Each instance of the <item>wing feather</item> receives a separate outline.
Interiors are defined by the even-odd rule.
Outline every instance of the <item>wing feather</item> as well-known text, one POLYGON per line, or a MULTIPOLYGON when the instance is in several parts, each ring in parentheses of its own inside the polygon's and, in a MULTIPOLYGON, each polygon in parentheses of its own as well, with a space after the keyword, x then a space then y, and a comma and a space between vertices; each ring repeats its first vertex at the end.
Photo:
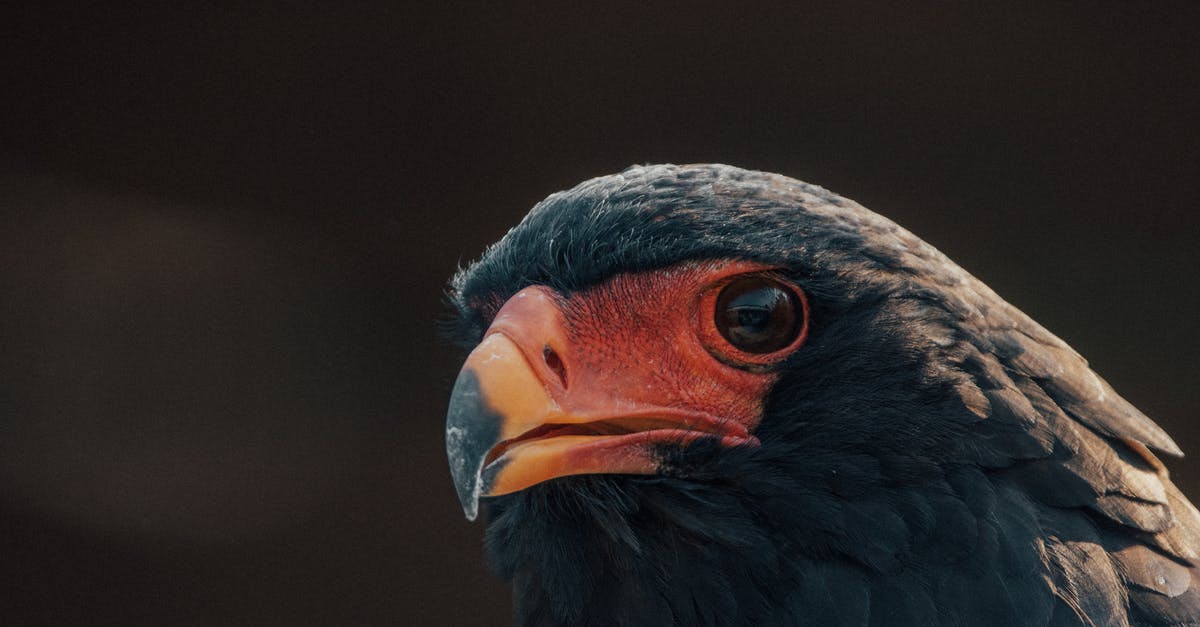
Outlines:
POLYGON ((976 297, 958 302, 965 343, 961 365, 987 403, 985 415, 973 428, 976 442, 988 452, 978 458, 994 481, 1016 486, 1033 498, 1042 528, 1041 558, 1046 579, 1058 598, 1086 625, 1200 625, 1200 514, 1172 483, 1166 468, 1150 449, 1180 456, 1180 449, 1162 429, 1120 396, 1070 347, 975 281, 976 297))

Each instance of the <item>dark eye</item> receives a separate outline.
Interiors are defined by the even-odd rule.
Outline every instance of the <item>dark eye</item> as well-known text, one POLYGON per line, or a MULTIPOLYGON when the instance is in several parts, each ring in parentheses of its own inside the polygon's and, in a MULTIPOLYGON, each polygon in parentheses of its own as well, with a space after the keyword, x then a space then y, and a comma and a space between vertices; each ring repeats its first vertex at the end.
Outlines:
POLYGON ((715 323, 719 332, 731 345, 744 352, 756 354, 770 353, 788 346, 801 331, 802 313, 798 314, 798 298, 792 290, 778 282, 764 277, 747 277, 733 282, 724 288, 717 297, 715 312, 715 323))

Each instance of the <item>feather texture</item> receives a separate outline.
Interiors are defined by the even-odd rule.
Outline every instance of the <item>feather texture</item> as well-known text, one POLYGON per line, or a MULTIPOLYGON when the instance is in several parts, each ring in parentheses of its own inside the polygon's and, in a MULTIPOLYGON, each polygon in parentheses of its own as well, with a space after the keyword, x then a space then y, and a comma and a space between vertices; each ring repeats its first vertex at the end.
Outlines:
POLYGON ((528 625, 1200 625, 1200 514, 1174 486, 1154 451, 1177 456, 1181 451, 1164 431, 1117 394, 1074 350, 923 241, 893 223, 828 190, 780 176, 716 165, 635 167, 551 196, 452 282, 450 297, 459 314, 457 336, 468 346, 477 341, 500 305, 527 285, 544 284, 565 294, 582 291, 620 273, 644 272, 705 259, 743 259, 773 264, 804 288, 812 305, 812 331, 805 346, 785 363, 778 382, 766 400, 757 448, 725 449, 704 441, 662 450, 668 477, 570 476, 491 500, 487 550, 498 574, 513 581, 516 621, 528 625))

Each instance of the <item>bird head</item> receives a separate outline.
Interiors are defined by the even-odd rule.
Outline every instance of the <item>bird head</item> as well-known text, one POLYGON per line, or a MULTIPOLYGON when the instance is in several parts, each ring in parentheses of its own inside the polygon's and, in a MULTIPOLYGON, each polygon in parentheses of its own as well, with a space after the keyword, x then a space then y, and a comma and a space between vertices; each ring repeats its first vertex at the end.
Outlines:
POLYGON ((927 245, 890 222, 823 189, 781 177, 720 166, 631 168, 620 175, 596 179, 547 199, 478 261, 455 278, 452 292, 468 342, 475 344, 455 384, 448 415, 447 446, 459 498, 468 517, 474 519, 480 498, 514 493, 546 481, 574 475, 713 475, 722 456, 791 459, 866 448, 873 454, 933 461, 964 452, 958 439, 979 414, 963 395, 946 391, 964 385, 949 299, 969 277, 927 245))

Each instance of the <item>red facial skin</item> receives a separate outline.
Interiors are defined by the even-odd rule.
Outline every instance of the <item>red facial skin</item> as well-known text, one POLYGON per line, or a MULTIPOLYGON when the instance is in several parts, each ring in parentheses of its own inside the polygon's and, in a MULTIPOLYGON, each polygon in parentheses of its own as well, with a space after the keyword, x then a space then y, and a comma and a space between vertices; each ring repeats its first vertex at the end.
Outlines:
POLYGON ((768 354, 750 354, 733 347, 716 328, 713 309, 720 290, 738 277, 761 274, 791 285, 769 266, 747 262, 715 261, 686 264, 649 272, 622 275, 587 290, 563 296, 544 286, 530 286, 510 298, 498 311, 481 344, 463 366, 477 372, 490 409, 502 418, 500 437, 485 459, 486 496, 511 492, 557 476, 598 473, 654 474, 658 469, 654 445, 682 443, 700 437, 718 437, 725 446, 758 445, 752 433, 761 419, 764 397, 779 376, 771 367, 802 346, 807 334, 807 309, 802 291, 795 287, 800 302, 801 332, 788 346, 768 354))

